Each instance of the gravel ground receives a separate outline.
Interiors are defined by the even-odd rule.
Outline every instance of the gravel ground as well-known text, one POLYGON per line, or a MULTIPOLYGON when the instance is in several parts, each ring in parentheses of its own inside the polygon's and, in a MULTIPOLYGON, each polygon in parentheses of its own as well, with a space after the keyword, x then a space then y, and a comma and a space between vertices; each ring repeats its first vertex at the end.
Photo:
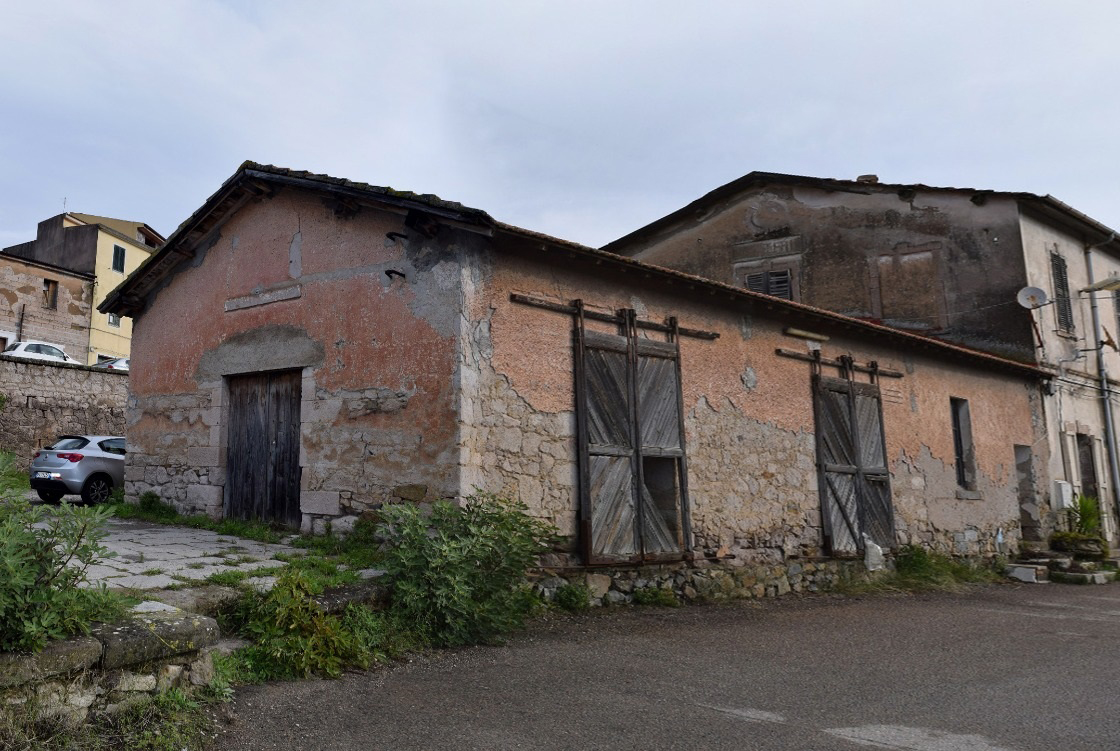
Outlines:
POLYGON ((1120 747, 1120 705, 1112 678, 1120 667, 1120 586, 1003 585, 954 594, 841 597, 819 596, 679 609, 618 609, 542 619, 504 645, 435 653, 388 668, 349 675, 340 680, 276 684, 240 689, 214 748, 242 751, 273 749, 721 749, 830 750, 883 748, 925 751, 1096 751, 1120 747))

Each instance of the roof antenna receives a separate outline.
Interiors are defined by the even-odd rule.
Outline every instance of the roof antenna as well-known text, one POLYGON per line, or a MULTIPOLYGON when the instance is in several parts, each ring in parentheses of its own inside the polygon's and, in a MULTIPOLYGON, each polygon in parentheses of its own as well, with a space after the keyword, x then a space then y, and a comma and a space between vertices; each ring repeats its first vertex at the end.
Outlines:
POLYGON ((64 196, 63 201, 63 213, 67 213, 67 197, 64 196))

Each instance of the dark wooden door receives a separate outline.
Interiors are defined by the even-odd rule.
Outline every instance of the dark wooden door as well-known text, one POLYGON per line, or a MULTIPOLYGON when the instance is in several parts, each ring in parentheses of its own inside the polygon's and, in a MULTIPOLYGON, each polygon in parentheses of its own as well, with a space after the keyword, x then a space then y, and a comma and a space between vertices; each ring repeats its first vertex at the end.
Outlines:
POLYGON ((1087 434, 1077 433, 1076 441, 1079 463, 1081 495, 1099 499, 1099 488, 1094 457, 1093 438, 1087 434))
POLYGON ((854 555, 864 549, 864 535, 883 548, 894 548, 893 512, 885 449, 880 396, 877 385, 817 376, 816 407, 818 458, 824 534, 830 550, 835 555, 854 555))
POLYGON ((294 526, 300 525, 299 493, 300 483, 299 449, 301 386, 301 371, 280 371, 229 377, 229 417, 225 514, 227 518, 269 521, 294 526))

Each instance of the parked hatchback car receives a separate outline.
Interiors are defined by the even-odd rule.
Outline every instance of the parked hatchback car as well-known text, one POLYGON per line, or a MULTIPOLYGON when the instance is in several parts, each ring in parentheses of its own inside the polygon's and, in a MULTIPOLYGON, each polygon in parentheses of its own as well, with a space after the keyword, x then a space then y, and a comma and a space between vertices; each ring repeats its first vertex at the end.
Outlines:
POLYGON ((80 494, 84 502, 92 504, 107 501, 114 488, 123 486, 125 450, 125 438, 113 436, 94 436, 64 435, 51 445, 36 452, 30 464, 30 484, 42 500, 53 503, 68 494, 80 494))
POLYGON ((118 359, 107 360, 96 364, 92 367, 112 370, 117 370, 127 372, 129 371, 129 358, 116 358, 118 359))
POLYGON ((3 350, 3 354, 23 359, 52 361, 73 364, 84 364, 66 355, 60 346, 46 342, 28 340, 13 343, 3 350))

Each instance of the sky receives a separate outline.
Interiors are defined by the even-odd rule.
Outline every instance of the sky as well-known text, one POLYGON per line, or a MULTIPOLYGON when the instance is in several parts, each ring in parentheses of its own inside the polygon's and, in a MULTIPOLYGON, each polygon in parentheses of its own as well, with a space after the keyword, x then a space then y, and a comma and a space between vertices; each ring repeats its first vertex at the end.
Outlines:
POLYGON ((753 170, 849 179, 871 172, 884 182, 1049 193, 1111 227, 1120 228, 1120 43, 1120 2, 1010 0, 753 2, 622 0, 388 2, 203 0, 116 1, 0 0, 0 248, 33 239, 37 222, 67 210, 146 222, 167 236, 248 159, 442 197, 487 211, 501 221, 595 247, 620 237, 753 170))

